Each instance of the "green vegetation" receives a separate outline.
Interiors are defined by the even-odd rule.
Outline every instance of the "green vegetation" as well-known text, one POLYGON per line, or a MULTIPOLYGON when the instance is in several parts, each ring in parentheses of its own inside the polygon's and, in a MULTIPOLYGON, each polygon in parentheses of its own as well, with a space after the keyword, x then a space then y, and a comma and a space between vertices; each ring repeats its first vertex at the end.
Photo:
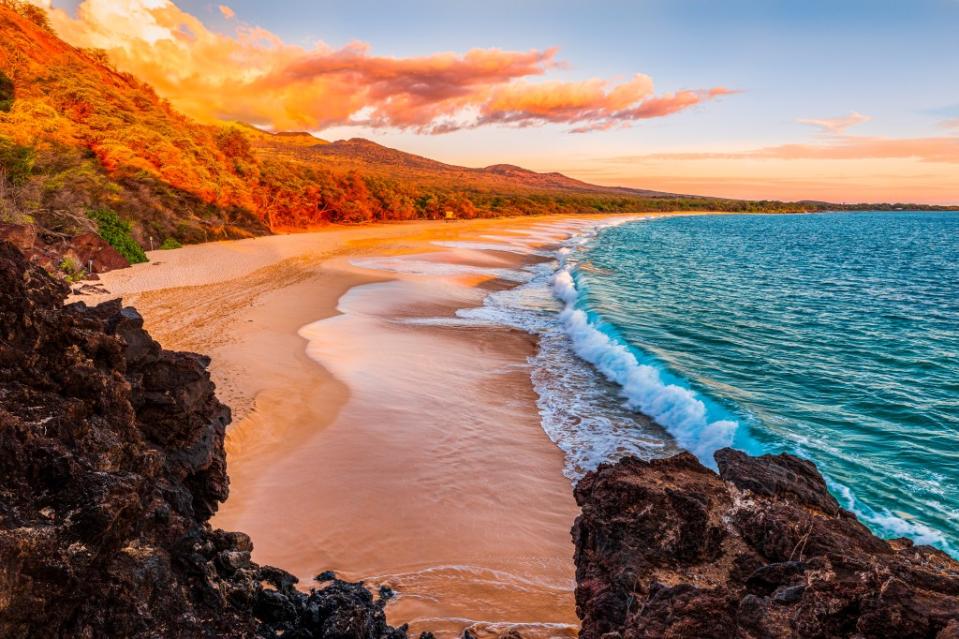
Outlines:
POLYGON ((15 97, 15 87, 13 81, 4 73, 0 70, 0 112, 9 112, 12 108, 15 97))
POLYGON ((88 213, 89 217, 97 223, 100 236, 112 246, 132 264, 149 261, 142 248, 133 238, 131 234, 131 223, 123 220, 112 210, 105 208, 94 210, 88 213))
POLYGON ((86 275, 84 269, 78 265, 76 263, 71 257, 65 257, 58 266, 59 269, 68 283, 73 283, 82 280, 86 275))
POLYGON ((160 250, 168 250, 181 248, 182 244, 174 238, 167 237, 159 247, 160 250))
POLYGON ((16 187, 22 186, 30 177, 34 168, 35 154, 32 148, 19 145, 14 143, 8 138, 0 136, 0 176, 9 186, 16 187))

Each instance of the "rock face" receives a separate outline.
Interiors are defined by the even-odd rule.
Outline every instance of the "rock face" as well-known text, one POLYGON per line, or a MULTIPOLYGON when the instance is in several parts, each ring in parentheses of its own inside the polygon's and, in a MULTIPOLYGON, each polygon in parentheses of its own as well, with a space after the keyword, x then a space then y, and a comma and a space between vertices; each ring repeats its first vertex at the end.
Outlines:
POLYGON ((202 355, 164 351, 144 330, 138 313, 113 301, 90 309, 81 303, 63 307, 66 287, 24 258, 10 243, 0 241, 0 637, 271 637, 402 638, 406 632, 386 625, 382 605, 362 586, 332 579, 308 595, 295 589, 293 575, 251 562, 252 541, 242 533, 213 530, 207 522, 228 493, 223 437, 231 412, 217 400, 202 355))
POLYGON ((938 550, 903 540, 884 541, 871 534, 852 514, 840 508, 812 463, 789 455, 751 457, 729 448, 716 453, 720 475, 706 468, 688 453, 646 463, 630 457, 615 465, 604 465, 581 481, 574 492, 582 511, 573 528, 577 574, 576 600, 582 639, 697 638, 834 638, 959 639, 959 563, 938 550))
POLYGON ((97 235, 92 233, 84 233, 68 238, 51 238, 42 236, 35 225, 0 224, 0 241, 5 240, 17 247, 29 261, 39 265, 49 272, 54 273, 58 271, 62 263, 67 260, 76 268, 85 271, 88 279, 97 279, 97 274, 130 266, 129 262, 115 249, 108 243, 97 235))

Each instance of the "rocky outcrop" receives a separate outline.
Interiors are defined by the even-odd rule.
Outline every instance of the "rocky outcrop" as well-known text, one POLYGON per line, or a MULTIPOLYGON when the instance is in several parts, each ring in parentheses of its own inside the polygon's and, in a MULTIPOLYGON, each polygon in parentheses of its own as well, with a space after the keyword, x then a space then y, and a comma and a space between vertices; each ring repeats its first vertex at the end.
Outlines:
POLYGON ((138 313, 116 301, 89 308, 82 303, 63 306, 67 287, 27 261, 11 244, 0 241, 0 637, 271 637, 402 638, 406 630, 387 626, 382 605, 361 585, 334 580, 328 573, 311 593, 299 592, 292 574, 251 562, 252 541, 242 533, 213 530, 207 521, 228 494, 223 438, 231 411, 217 400, 203 355, 165 351, 144 331, 138 313))
POLYGON ((0 224, 0 241, 5 240, 17 247, 29 261, 39 265, 50 273, 59 273, 67 269, 78 272, 82 271, 87 279, 97 279, 97 274, 130 266, 129 262, 112 246, 96 234, 87 232, 70 237, 54 237, 41 233, 36 225, 24 224, 0 224))
POLYGON ((788 455, 754 457, 726 448, 716 453, 719 475, 706 468, 688 453, 649 462, 630 458, 588 474, 574 491, 582 511, 573 528, 577 574, 576 600, 582 639, 696 638, 836 638, 959 639, 959 563, 932 547, 915 545, 904 539, 885 541, 871 534, 853 515, 839 507, 813 463, 788 455))

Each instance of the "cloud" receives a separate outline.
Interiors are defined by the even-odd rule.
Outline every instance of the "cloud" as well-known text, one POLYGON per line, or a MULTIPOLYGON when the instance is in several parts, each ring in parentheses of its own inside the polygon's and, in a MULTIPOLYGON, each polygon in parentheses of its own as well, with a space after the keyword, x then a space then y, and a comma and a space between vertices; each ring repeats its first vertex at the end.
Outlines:
POLYGON ((954 119, 947 120, 940 123, 940 127, 947 129, 959 131, 959 117, 954 119))
POLYGON ((115 65, 154 86, 159 93, 189 115, 203 119, 241 120, 278 129, 321 129, 341 125, 359 125, 438 133, 489 125, 533 126, 556 123, 578 131, 606 129, 648 118, 664 117, 732 92, 721 87, 656 95, 650 77, 640 74, 616 85, 600 78, 581 82, 533 81, 562 66, 556 49, 517 51, 485 49, 402 58, 373 55, 369 45, 358 41, 336 50, 322 43, 307 48, 287 43, 269 31, 239 21, 231 8, 219 4, 220 13, 235 25, 230 34, 214 32, 169 0, 82 0, 73 16, 53 8, 50 19, 58 33, 73 45, 105 49, 115 65))
POLYGON ((846 129, 869 121, 872 117, 856 112, 851 112, 850 114, 840 117, 825 119, 798 119, 799 123, 821 128, 822 132, 834 135, 840 135, 844 133, 846 129))
POLYGON ((879 159, 909 159, 925 162, 954 164, 959 162, 959 137, 952 136, 917 138, 901 138, 842 136, 825 142, 812 144, 788 144, 764 147, 750 150, 730 152, 659 153, 618 159, 622 161, 653 160, 701 160, 722 159, 741 160, 764 159, 791 160, 856 160, 879 159))

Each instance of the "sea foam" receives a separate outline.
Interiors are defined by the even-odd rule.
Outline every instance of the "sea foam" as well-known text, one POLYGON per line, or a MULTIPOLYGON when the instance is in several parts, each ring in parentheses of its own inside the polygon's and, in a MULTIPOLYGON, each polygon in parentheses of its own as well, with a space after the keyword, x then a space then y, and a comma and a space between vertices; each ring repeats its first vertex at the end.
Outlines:
POLYGON ((591 364, 610 381, 620 386, 630 408, 651 417, 671 434, 679 445, 693 453, 703 463, 712 468, 716 467, 712 454, 717 450, 732 445, 738 426, 737 422, 729 420, 709 420, 706 406, 692 390, 663 381, 660 371, 652 366, 640 363, 628 347, 603 331, 601 325, 577 306, 579 294, 573 272, 574 265, 568 262, 568 253, 560 253, 561 265, 552 278, 553 293, 564 305, 559 318, 571 340, 575 353, 591 364))

